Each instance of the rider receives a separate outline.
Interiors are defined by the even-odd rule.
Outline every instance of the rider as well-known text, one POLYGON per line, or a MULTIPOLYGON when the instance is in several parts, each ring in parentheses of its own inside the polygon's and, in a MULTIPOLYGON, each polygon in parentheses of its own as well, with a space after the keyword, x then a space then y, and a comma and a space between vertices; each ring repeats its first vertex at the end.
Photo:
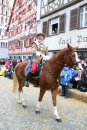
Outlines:
POLYGON ((36 72, 36 69, 38 62, 39 64, 42 59, 45 60, 49 60, 50 56, 49 58, 48 52, 48 48, 43 42, 43 41, 45 38, 45 34, 43 33, 38 33, 36 36, 36 41, 33 41, 32 46, 32 52, 34 55, 32 61, 32 66, 29 73, 27 74, 26 79, 24 83, 24 86, 29 87, 29 84, 28 83, 33 74, 36 72))

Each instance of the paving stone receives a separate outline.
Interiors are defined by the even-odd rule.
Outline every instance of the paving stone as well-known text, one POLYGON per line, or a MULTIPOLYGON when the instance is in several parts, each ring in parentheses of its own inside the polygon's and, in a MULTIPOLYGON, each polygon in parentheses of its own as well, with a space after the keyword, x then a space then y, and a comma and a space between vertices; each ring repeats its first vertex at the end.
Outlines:
POLYGON ((44 96, 41 106, 41 112, 39 115, 35 113, 36 105, 38 100, 39 92, 39 90, 41 89, 32 87, 32 85, 31 84, 29 88, 24 87, 24 97, 28 108, 24 109, 21 104, 17 104, 17 94, 12 93, 12 80, 10 80, 1 76, 0 79, 0 130, 87 130, 87 103, 82 102, 78 100, 71 98, 65 99, 62 97, 58 96, 57 99, 58 112, 62 120, 62 122, 60 123, 56 122, 55 118, 53 114, 53 108, 51 95, 50 91, 47 91, 44 96))

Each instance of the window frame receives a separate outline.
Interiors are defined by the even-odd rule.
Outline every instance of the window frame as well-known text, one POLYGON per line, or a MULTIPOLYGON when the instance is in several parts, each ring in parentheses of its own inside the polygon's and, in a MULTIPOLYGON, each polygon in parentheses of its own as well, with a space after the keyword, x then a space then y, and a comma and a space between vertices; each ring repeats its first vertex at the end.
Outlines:
POLYGON ((57 16, 52 18, 48 20, 48 24, 47 27, 48 25, 48 29, 47 36, 49 36, 54 36, 59 34, 59 29, 60 29, 59 25, 60 21, 60 15, 57 16), (59 21, 58 25, 58 29, 56 34, 52 34, 50 35, 49 32, 49 22, 54 19, 55 19, 58 18, 58 23, 59 21))
POLYGON ((87 6, 87 2, 86 4, 84 4, 80 6, 79 7, 79 29, 82 29, 87 28, 87 26, 83 27, 80 26, 81 22, 80 20, 81 16, 80 18, 81 14, 80 11, 82 7, 83 7, 87 6))

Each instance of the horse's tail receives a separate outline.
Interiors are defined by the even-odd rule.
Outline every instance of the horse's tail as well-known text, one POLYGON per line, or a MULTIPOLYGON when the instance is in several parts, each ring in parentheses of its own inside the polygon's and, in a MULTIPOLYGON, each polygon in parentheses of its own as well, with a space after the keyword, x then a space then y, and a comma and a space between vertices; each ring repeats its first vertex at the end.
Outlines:
POLYGON ((14 94, 17 90, 17 82, 18 84, 17 78, 14 70, 13 79, 13 90, 12 90, 14 94))

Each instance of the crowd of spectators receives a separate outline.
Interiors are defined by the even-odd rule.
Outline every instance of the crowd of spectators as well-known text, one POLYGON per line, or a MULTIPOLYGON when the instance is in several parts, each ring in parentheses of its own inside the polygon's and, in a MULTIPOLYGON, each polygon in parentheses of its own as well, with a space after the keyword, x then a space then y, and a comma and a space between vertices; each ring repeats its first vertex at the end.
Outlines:
MULTIPOLYGON (((11 60, 7 58, 8 59, 0 59, 0 76, 4 75, 4 77, 9 77, 7 78, 12 79, 13 78, 13 74, 15 66, 19 63, 23 61, 20 59, 13 59, 11 60)), ((27 59, 27 58, 23 60, 25 61, 29 60, 27 59)))
POLYGON ((74 68, 71 68, 66 65, 64 67, 60 75, 61 82, 60 83, 62 87, 62 91, 61 96, 65 96, 63 97, 68 98, 69 94, 69 89, 73 89, 72 88, 80 90, 82 92, 87 92, 87 62, 85 60, 81 60, 81 63, 83 70, 80 70, 77 66, 74 70, 74 68))
MULTIPOLYGON (((64 95, 66 90, 66 96, 67 98, 69 94, 68 90, 70 87, 70 89, 72 88, 77 89, 84 92, 87 92, 87 60, 84 60, 84 59, 80 54, 79 57, 80 58, 83 69, 84 70, 79 70, 78 68, 74 69, 75 68, 69 68, 68 66, 64 66, 64 67, 60 75, 61 81, 60 83, 62 87, 62 91, 63 90, 61 95, 64 95), (67 77, 67 79, 63 79, 65 78, 67 77), (67 88, 64 88, 65 87, 67 88)), ((0 75, 4 75, 4 77, 7 77, 11 79, 13 78, 13 74, 15 66, 19 63, 22 62, 21 58, 17 59, 11 59, 13 60, 7 59, 0 59, 0 75)), ((22 61, 29 61, 27 58, 22 61)))

